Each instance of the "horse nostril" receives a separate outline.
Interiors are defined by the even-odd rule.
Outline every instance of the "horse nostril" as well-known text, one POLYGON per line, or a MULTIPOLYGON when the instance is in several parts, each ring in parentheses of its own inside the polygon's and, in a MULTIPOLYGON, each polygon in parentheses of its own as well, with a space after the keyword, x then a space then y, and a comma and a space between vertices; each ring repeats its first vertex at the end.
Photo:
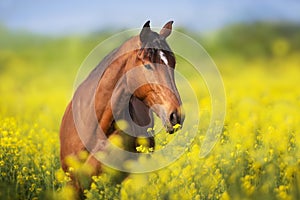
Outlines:
POLYGON ((179 122, 180 118, 177 113, 177 111, 175 111, 170 114, 170 118, 169 118, 171 123, 173 126, 177 124, 179 122))

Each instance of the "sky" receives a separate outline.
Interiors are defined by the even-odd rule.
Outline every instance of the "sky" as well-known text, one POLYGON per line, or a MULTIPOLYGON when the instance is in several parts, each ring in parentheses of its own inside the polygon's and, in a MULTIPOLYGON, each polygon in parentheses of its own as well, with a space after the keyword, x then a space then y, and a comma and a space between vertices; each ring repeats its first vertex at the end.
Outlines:
POLYGON ((105 1, 97 0, 39 0, 0 0, 0 25, 13 30, 31 32, 48 35, 79 34, 92 32, 102 30, 108 28, 122 29, 129 28, 140 28, 147 20, 151 20, 151 26, 160 27, 170 20, 174 20, 174 26, 186 28, 202 32, 207 32, 219 29, 229 24, 250 22, 257 21, 288 21, 295 22, 300 24, 300 0, 294 0, 213 0, 209 1, 199 0, 183 0, 179 1, 171 0, 150 0, 141 1, 133 0, 129 1, 121 0, 109 0, 105 1))

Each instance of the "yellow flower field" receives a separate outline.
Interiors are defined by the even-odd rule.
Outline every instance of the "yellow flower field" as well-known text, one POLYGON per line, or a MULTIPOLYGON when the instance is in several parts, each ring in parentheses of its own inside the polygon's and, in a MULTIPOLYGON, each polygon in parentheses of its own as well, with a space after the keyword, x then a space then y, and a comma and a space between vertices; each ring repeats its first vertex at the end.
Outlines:
MULTIPOLYGON (((115 185, 110 181, 112 177, 108 173, 98 177, 94 177, 90 189, 85 191, 87 199, 216 199, 224 200, 257 199, 273 200, 300 199, 300 92, 299 88, 300 66, 299 54, 281 55, 280 50, 275 57, 244 60, 233 56, 225 58, 215 59, 221 73, 226 91, 227 108, 225 122, 222 134, 214 148, 206 158, 199 158, 199 151, 205 135, 205 131, 200 123, 199 133, 179 159, 167 167, 150 173, 140 174, 132 174, 120 185, 115 185)), ((67 103, 71 99, 73 81, 80 61, 85 57, 71 40, 62 41, 67 59, 55 54, 50 43, 45 47, 50 53, 44 53, 29 49, 29 54, 18 53, 10 50, 0 49, 0 61, 3 66, 0 70, 0 97, 0 199, 71 199, 73 194, 72 190, 67 184, 70 178, 60 169, 58 132, 61 118, 67 103), (78 61, 73 61, 72 57, 77 57, 78 61), (40 57, 38 61, 33 55, 40 57)), ((200 102, 200 114, 203 121, 209 121, 210 97, 205 95, 200 102)), ((163 142, 173 136, 161 136, 158 141, 158 146, 163 146, 163 142)), ((279 42, 274 45, 283 45, 279 42)), ((181 133, 183 138, 185 133, 181 133)))

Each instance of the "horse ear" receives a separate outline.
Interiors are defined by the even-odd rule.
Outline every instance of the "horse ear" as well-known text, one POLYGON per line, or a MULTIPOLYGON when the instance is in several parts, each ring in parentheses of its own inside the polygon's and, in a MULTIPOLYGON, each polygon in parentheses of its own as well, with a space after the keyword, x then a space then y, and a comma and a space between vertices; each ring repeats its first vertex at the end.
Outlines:
POLYGON ((161 28, 160 34, 163 38, 167 38, 171 33, 172 31, 172 27, 173 21, 170 21, 166 23, 162 29, 161 28))
POLYGON ((142 43, 146 42, 147 41, 147 37, 151 31, 150 26, 150 20, 148 20, 144 25, 141 32, 140 33, 140 39, 142 43))

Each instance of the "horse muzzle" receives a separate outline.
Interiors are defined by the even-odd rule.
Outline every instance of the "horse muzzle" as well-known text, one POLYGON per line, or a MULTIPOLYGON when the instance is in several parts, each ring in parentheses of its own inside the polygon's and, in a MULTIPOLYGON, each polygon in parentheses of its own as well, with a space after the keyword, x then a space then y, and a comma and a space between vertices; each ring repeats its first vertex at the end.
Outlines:
POLYGON ((166 116, 163 121, 165 127, 167 132, 170 134, 172 134, 176 132, 177 130, 181 129, 185 118, 184 111, 183 113, 182 108, 177 108, 179 109, 175 109, 168 114, 166 116))

